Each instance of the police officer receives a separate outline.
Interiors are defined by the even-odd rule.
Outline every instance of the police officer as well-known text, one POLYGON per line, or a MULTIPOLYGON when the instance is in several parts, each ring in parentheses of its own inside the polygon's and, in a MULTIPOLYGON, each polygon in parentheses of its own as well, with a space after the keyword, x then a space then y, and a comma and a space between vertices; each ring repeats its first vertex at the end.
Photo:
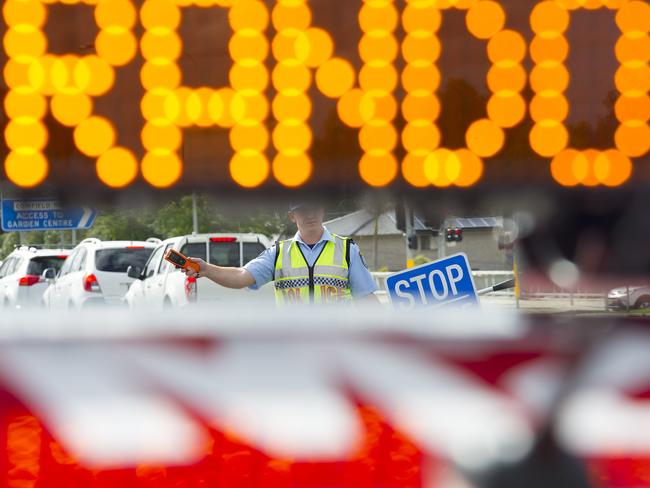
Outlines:
MULTIPOLYGON (((225 287, 239 289, 247 287, 257 289, 270 281, 274 281, 275 287, 276 305, 281 306, 297 304, 319 304, 342 303, 352 300, 360 300, 378 302, 374 294, 376 285, 361 255, 359 248, 351 239, 332 234, 323 226, 324 210, 322 206, 308 203, 301 203, 290 206, 288 215, 291 221, 297 225, 298 231, 292 239, 279 242, 242 267, 223 267, 210 264, 199 258, 189 258, 200 265, 199 276, 208 278, 225 287)), ((198 276, 193 270, 189 269, 185 271, 190 276, 198 276)))

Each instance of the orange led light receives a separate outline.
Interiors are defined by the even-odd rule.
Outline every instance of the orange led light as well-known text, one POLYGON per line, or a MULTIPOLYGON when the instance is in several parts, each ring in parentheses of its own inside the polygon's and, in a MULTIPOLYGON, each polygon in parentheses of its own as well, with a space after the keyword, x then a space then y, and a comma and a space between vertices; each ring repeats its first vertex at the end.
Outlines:
POLYGON ((399 172, 406 182, 416 187, 472 186, 483 176, 484 159, 497 155, 504 146, 508 130, 520 124, 529 110, 533 125, 528 136, 531 150, 551 160, 550 173, 561 186, 618 186, 630 180, 633 159, 650 153, 650 4, 641 0, 542 0, 531 9, 530 23, 534 36, 528 46, 521 34, 508 28, 505 12, 498 0, 407 0, 401 13, 395 0, 363 0, 357 20, 362 34, 357 48, 362 65, 357 69, 337 53, 332 35, 315 24, 308 0, 277 0, 271 7, 261 0, 144 0, 138 13, 134 0, 5 0, 1 9, 6 26, 3 43, 8 59, 2 74, 8 90, 3 105, 9 119, 4 135, 9 152, 4 163, 8 178, 16 185, 32 188, 48 176, 48 162, 43 153, 50 137, 43 121, 49 111, 57 122, 72 129, 78 152, 96 159, 97 175, 104 184, 118 189, 131 183, 140 174, 152 187, 165 188, 182 179, 183 163, 178 153, 183 143, 183 127, 218 127, 228 129, 232 155, 229 168, 233 182, 245 188, 255 188, 272 178, 288 188, 305 184, 315 171, 309 153, 314 137, 310 121, 315 105, 309 94, 314 91, 334 100, 340 121, 358 130, 359 145, 364 154, 357 165, 361 180, 376 188, 392 183, 399 172), (618 124, 611 149, 571 149, 566 124, 570 108, 566 93, 571 77, 565 65, 570 49, 566 36, 573 9, 611 9, 621 33, 614 49, 619 65, 613 82, 619 93, 614 109, 618 124), (442 148, 437 122, 441 109, 437 93, 443 78, 437 64, 443 49, 439 34, 445 9, 463 10, 469 34, 484 41, 490 65, 486 78, 489 91, 485 117, 473 122, 466 131, 464 149, 442 148), (179 33, 183 7, 226 8, 232 34, 227 46, 231 61, 227 86, 190 88, 184 84, 179 62, 184 46, 179 33), (140 165, 131 151, 118 146, 118 134, 112 122, 94 112, 94 98, 108 94, 116 81, 116 70, 133 61, 139 48, 144 60, 139 77, 145 92, 139 106, 145 121, 140 134, 145 153, 140 165), (94 43, 96 54, 51 54, 44 31, 50 4, 91 4, 98 30, 94 43), (534 97, 528 106, 521 94, 529 80, 534 97), (144 31, 139 40, 133 35, 138 15, 144 31), (402 161, 396 162, 394 152, 400 143, 406 152, 402 161), (522 63, 528 53, 534 64, 529 76, 522 63), (400 133, 395 129, 398 109, 405 121, 400 133), (401 44, 395 35, 400 21, 404 34, 401 44), (276 32, 269 38, 270 25, 276 32))
POLYGON ((247 188, 253 188, 259 186, 268 177, 269 171, 269 165, 268 161, 264 155, 254 150, 245 150, 235 154, 230 163, 230 173, 234 181, 240 185, 247 188))
POLYGON ((650 128, 647 123, 650 113, 648 94, 650 87, 649 47, 648 33, 650 29, 650 7, 647 3, 636 0, 623 2, 613 2, 606 0, 586 0, 571 2, 564 0, 546 0, 536 5, 531 14, 530 20, 535 36, 530 46, 531 56, 536 64, 531 75, 531 85, 535 94, 531 104, 531 115, 535 123, 529 136, 532 149, 540 155, 552 158, 551 174, 558 183, 565 186, 583 185, 588 186, 602 185, 617 186, 628 180, 632 170, 630 158, 643 156, 650 151, 650 128), (569 48, 564 33, 569 25, 570 11, 578 8, 594 9, 608 8, 616 11, 616 22, 621 31, 615 52, 620 65, 616 74, 615 83, 620 94, 615 106, 615 112, 620 124, 614 136, 615 148, 601 151, 590 149, 579 151, 568 147, 568 133, 564 125, 570 107, 563 94, 568 85, 569 75, 564 64, 569 48))
POLYGON ((290 187, 297 187, 303 184, 310 178, 312 171, 312 164, 308 156, 303 153, 296 153, 292 155, 284 153, 281 153, 274 159, 272 167, 274 177, 285 186, 290 187))
MULTIPOLYGON (((229 72, 229 86, 215 89, 207 87, 191 88, 182 85, 182 76, 177 62, 182 52, 182 42, 177 32, 181 19, 181 10, 190 4, 183 0, 145 0, 139 15, 145 31, 141 41, 141 50, 146 61, 141 71, 141 79, 146 91, 141 104, 142 114, 148 122, 140 135, 146 151, 142 164, 142 177, 154 187, 169 187, 182 177, 182 162, 177 154, 183 139, 181 128, 193 126, 203 127, 218 126, 230 129, 230 140, 235 153, 230 163, 230 173, 236 183, 246 187, 254 187, 264 182, 268 175, 268 163, 263 155, 270 139, 264 125, 270 109, 264 93, 270 81, 270 75, 264 64, 271 48, 265 34, 270 18, 268 10, 264 3, 257 0, 195 2, 196 6, 207 8, 216 6, 228 9, 228 20, 233 32, 227 49, 233 62, 229 72)), ((304 19, 304 9, 285 8, 273 21, 280 24, 294 17, 304 19)))
POLYGON ((36 186, 45 180, 48 173, 49 164, 41 152, 33 150, 23 150, 21 151, 11 151, 5 161, 5 171, 9 180, 19 186, 27 188, 36 186))
POLYGON ((629 179, 632 173, 632 161, 617 150, 613 149, 602 151, 590 149, 580 151, 573 149, 567 149, 560 151, 551 161, 551 174, 558 183, 564 186, 574 186, 579 185, 590 186, 603 185, 613 187, 621 185, 629 179))
MULTIPOLYGON (((363 35, 358 47, 360 56, 364 64, 359 73, 359 91, 350 85, 338 96, 342 96, 338 108, 343 120, 350 125, 359 128, 359 143, 364 153, 358 167, 361 179, 373 187, 382 187, 392 182, 397 175, 399 167, 393 153, 398 141, 398 134, 393 123, 397 110, 394 92, 399 82, 399 75, 394 65, 398 51, 398 44, 394 34, 398 24, 399 16, 393 0, 365 2, 361 8, 358 20, 363 35)), ((413 53, 426 48, 423 43, 411 46, 413 53)), ((347 77, 354 83, 354 78, 347 77)))
MULTIPOLYGON (((9 117, 20 122, 16 125, 10 122, 5 136, 12 151, 6 161, 7 173, 11 181, 20 186, 33 186, 43 180, 48 170, 47 160, 40 153, 48 139, 47 129, 35 120, 43 118, 47 109, 46 96, 50 97, 49 108, 54 118, 60 123, 74 129, 74 142, 80 152, 90 157, 100 156, 113 147, 116 139, 115 131, 108 120, 93 115, 93 97, 107 93, 115 83, 114 67, 129 63, 135 56, 137 43, 132 31, 137 17, 135 8, 131 0, 105 0, 89 3, 94 5, 94 15, 99 31, 94 43, 98 55, 55 55, 47 52, 47 41, 42 30, 47 14, 47 4, 55 2, 48 0, 6 0, 2 13, 11 27, 5 35, 4 44, 10 59, 5 75, 11 89, 6 98, 5 105, 9 117), (16 171, 15 161, 23 161, 25 170, 16 171), (25 172, 29 168, 35 173, 32 178, 27 177, 25 172)), ((109 164, 129 160, 128 166, 135 161, 127 150, 117 149, 96 168, 101 180, 112 186, 122 186, 121 182, 116 180, 112 170, 105 168, 109 164)), ((64 4, 78 4, 80 0, 64 0, 64 4)))
POLYGON ((100 117, 95 116, 87 118, 75 127, 74 136, 75 143, 82 153, 92 157, 98 157, 114 145, 115 139, 115 132, 111 123, 107 119, 100 117))
POLYGON ((498 3, 488 0, 446 2, 431 2, 410 0, 402 14, 402 24, 407 34, 402 45, 402 52, 407 63, 401 75, 403 88, 407 92, 402 102, 402 113, 407 122, 402 134, 402 143, 408 153, 402 164, 402 177, 414 186, 425 186, 425 180, 435 186, 470 186, 481 178, 483 167, 482 157, 492 157, 501 150, 505 141, 504 128, 510 128, 520 123, 525 116, 527 107, 521 93, 526 84, 526 72, 521 64, 526 54, 526 43, 519 33, 504 28, 506 20, 504 11, 498 3), (487 73, 487 84, 492 93, 487 106, 488 117, 474 122, 468 129, 466 135, 467 148, 453 151, 439 147, 440 137, 436 122, 440 112, 440 103, 436 95, 441 77, 436 65, 441 48, 437 33, 442 21, 442 8, 454 8, 467 11, 465 17, 467 29, 474 37, 487 40, 487 55, 493 65, 487 73))
POLYGON ((109 187, 117 188, 121 188, 126 186, 133 182, 138 173, 138 163, 133 154, 129 151, 123 148, 112 148, 105 152, 98 158, 96 168, 98 177, 109 187))
POLYGON ((153 152, 148 152, 143 160, 141 165, 143 176, 153 187, 164 188, 171 186, 178 181, 182 173, 182 162, 176 153, 171 151, 166 152, 159 149, 153 152))

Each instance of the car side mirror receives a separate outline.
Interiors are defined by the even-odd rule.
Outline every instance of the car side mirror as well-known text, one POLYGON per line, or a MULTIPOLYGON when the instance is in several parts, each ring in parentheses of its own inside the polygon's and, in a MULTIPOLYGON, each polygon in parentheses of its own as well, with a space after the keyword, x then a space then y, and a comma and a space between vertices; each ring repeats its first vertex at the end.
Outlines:
POLYGON ((43 272, 41 276, 46 282, 54 282, 56 278, 56 270, 53 268, 48 268, 43 271, 43 272))
POLYGON ((140 267, 136 266, 128 266, 127 271, 127 276, 134 279, 142 279, 142 271, 140 267))

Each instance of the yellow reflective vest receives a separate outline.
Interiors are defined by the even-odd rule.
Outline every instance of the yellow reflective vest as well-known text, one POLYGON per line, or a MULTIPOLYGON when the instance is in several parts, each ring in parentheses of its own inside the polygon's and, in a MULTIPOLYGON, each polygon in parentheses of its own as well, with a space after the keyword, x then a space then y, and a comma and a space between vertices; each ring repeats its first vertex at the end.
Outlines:
POLYGON ((289 305, 312 304, 325 304, 347 302, 352 298, 349 286, 349 269, 350 239, 331 234, 335 241, 327 241, 313 266, 309 266, 298 243, 294 239, 278 242, 277 248, 274 279, 276 304, 281 307, 289 305))

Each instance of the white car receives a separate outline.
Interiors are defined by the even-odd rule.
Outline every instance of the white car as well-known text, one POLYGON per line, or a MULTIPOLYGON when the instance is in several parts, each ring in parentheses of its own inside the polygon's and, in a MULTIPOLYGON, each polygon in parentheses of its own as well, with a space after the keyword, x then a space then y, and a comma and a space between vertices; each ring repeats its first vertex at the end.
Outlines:
POLYGON ((643 309, 650 308, 650 286, 646 286, 632 285, 634 286, 615 288, 608 293, 607 302, 608 309, 613 310, 624 310, 629 307, 631 309, 643 309), (628 290, 629 292, 629 299, 628 296, 628 290))
POLYGON ((57 271, 61 268, 69 254, 71 250, 39 250, 35 248, 22 246, 9 254, 0 267, 0 307, 22 308, 42 305, 42 297, 48 285, 43 275, 46 269, 52 269, 57 271))
MULTIPOLYGON (((189 257, 197 257, 215 265, 239 267, 256 257, 272 244, 263 234, 243 233, 216 233, 183 236, 167 239, 155 250, 144 267, 131 269, 129 275, 136 279, 125 296, 126 303, 130 308, 143 307, 163 308, 170 307, 181 307, 193 302, 206 302, 235 299, 242 296, 242 291, 227 289, 205 278, 197 280, 186 276, 163 258, 169 249, 174 249, 189 257)), ((256 298, 272 298, 272 288, 266 285, 257 293, 256 298)))
POLYGON ((124 295, 133 281, 127 274, 127 269, 131 266, 143 266, 160 240, 152 239, 145 241, 103 241, 93 238, 83 240, 72 252, 51 284, 44 296, 44 303, 51 309, 78 309, 94 305, 115 305, 122 304, 124 295))

